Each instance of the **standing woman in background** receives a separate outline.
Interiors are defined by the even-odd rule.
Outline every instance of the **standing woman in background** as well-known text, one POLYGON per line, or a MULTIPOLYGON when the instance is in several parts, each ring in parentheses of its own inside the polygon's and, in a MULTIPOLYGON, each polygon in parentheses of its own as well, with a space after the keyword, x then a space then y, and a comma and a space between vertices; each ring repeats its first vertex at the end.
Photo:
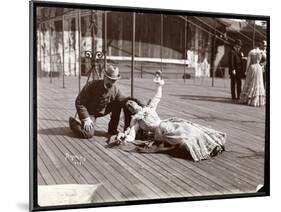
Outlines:
POLYGON ((262 67, 260 63, 261 59, 266 57, 264 53, 263 52, 263 44, 261 43, 257 43, 256 47, 252 50, 249 52, 247 61, 246 72, 246 77, 242 92, 241 91, 240 99, 240 103, 245 104, 247 104, 251 106, 257 107, 265 105, 265 92, 263 78, 263 71, 262 67))

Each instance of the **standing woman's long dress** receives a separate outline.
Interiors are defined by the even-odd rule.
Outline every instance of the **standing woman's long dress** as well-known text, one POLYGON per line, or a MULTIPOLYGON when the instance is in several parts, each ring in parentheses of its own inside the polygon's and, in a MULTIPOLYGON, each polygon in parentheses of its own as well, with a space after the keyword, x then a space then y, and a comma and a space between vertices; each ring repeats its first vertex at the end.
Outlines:
POLYGON ((263 80, 263 72, 261 64, 260 66, 260 61, 263 56, 262 51, 258 49, 254 49, 249 52, 247 64, 246 77, 242 92, 241 91, 240 98, 240 103, 245 104, 256 107, 263 106, 265 103, 265 92, 263 80))

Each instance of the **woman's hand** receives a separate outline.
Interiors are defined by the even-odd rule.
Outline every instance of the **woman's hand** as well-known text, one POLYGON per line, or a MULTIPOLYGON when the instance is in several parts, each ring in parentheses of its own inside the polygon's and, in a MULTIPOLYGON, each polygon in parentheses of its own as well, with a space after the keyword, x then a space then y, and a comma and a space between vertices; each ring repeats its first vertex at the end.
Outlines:
POLYGON ((134 139, 132 136, 128 135, 127 135, 124 133, 119 133, 116 138, 116 139, 118 143, 119 144, 124 143, 128 143, 133 141, 134 139))
POLYGON ((134 141, 136 139, 134 137, 130 135, 126 135, 124 139, 123 140, 124 143, 129 143, 134 141))
POLYGON ((118 133, 117 138, 118 141, 122 141, 125 140, 126 136, 125 133, 118 133))
POLYGON ((163 71, 159 70, 157 72, 156 70, 155 76, 153 80, 157 85, 163 86, 165 84, 164 79, 163 81, 161 74, 162 76, 162 72, 163 71))

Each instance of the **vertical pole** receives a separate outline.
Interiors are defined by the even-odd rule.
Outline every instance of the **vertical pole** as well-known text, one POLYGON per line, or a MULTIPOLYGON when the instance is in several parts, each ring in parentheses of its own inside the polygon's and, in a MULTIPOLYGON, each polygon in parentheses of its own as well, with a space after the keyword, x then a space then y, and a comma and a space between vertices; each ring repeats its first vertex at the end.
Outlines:
MULTIPOLYGON (((93 56, 95 51, 96 53, 95 46, 95 35, 96 37, 95 33, 94 26, 91 26, 91 34, 92 38, 91 43, 92 41, 91 46, 92 54, 93 56)), ((91 24, 95 23, 96 25, 96 21, 97 21, 95 17, 94 19, 94 12, 95 11, 91 10, 91 24)), ((94 80, 94 70, 92 69, 93 70, 89 70, 92 72, 88 74, 91 75, 92 75, 92 80, 94 80)), ((92 67, 93 63, 93 61, 91 58, 90 67, 92 67)))
POLYGON ((253 48, 255 48, 255 19, 253 22, 253 48))
MULTIPOLYGON (((45 64, 47 63, 46 60, 46 50, 44 47, 44 51, 42 48, 42 54, 41 52, 42 56, 42 63, 41 65, 42 69, 42 73, 43 75, 43 70, 47 71, 45 68, 45 64)), ((42 26, 43 30, 42 28, 43 32, 42 30, 42 45, 46 45, 46 35, 47 31, 46 27, 46 23, 43 23, 42 26), (44 29, 45 31, 43 34, 44 29)))
MULTIPOLYGON (((214 35, 215 33, 214 42, 214 43, 213 47, 214 45, 213 53, 214 51, 213 57, 214 55, 213 61, 215 59, 216 55, 216 26, 215 28, 215 32, 214 35)), ((213 66, 212 83, 212 87, 214 87, 214 83, 215 71, 215 67, 214 69, 215 65, 213 62, 214 65, 213 66)))
POLYGON ((50 79, 50 83, 52 83, 52 54, 51 50, 52 52, 52 47, 51 42, 52 44, 51 33, 51 21, 49 21, 49 55, 50 59, 49 57, 50 61, 50 71, 49 75, 50 79))
MULTIPOLYGON (((92 42, 92 52, 93 52, 97 51, 95 49, 95 38, 96 34, 95 36, 94 26, 91 27, 92 42)), ((95 11, 91 10, 91 23, 95 22, 96 25, 97 20, 98 19, 94 18, 94 12, 95 11)))
POLYGON ((184 83, 186 83, 186 75, 185 77, 186 71, 186 67, 187 51, 187 45, 186 47, 187 43, 187 38, 186 40, 187 34, 187 21, 185 17, 184 22, 184 55, 183 53, 184 57, 184 83))
POLYGON ((132 23, 133 21, 132 28, 132 43, 131 48, 132 46, 132 52, 131 67, 131 97, 133 97, 133 89, 134 83, 133 85, 134 77, 134 65, 135 49, 135 12, 133 12, 133 18, 132 23))
POLYGON ((39 47, 38 45, 39 55, 39 62, 40 60, 39 67, 40 72, 39 74, 39 78, 43 77, 42 76, 42 47, 41 49, 42 43, 42 25, 43 24, 39 23, 39 30, 38 39, 39 47))
POLYGON ((80 50, 81 46, 81 18, 80 9, 78 9, 77 13, 77 17, 76 17, 78 20, 78 88, 80 93, 81 87, 81 51, 80 53, 81 49, 80 50))
POLYGON ((107 55, 107 13, 108 12, 104 11, 104 71, 106 70, 107 64, 107 57, 106 59, 107 55))
POLYGON ((63 88, 65 88, 65 77, 64 79, 65 73, 65 64, 64 66, 65 62, 65 58, 64 45, 64 20, 65 22, 64 18, 64 15, 62 15, 62 72, 63 70, 62 76, 63 84, 63 88))
POLYGON ((161 14, 161 18, 160 22, 161 20, 160 27, 160 51, 161 65, 161 72, 163 72, 163 67, 162 60, 163 54, 162 50, 163 42, 163 14, 161 14))

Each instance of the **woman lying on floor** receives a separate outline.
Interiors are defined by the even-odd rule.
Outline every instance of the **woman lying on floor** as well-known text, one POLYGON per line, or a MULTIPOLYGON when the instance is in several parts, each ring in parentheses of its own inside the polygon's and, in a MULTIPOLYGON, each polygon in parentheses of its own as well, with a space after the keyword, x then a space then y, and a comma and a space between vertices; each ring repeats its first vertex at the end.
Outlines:
POLYGON ((132 118, 129 126, 124 133, 119 133, 116 138, 115 138, 118 144, 124 144, 133 143, 138 144, 135 140, 138 131, 142 131, 149 135, 153 134, 153 141, 147 141, 146 145, 142 147, 138 146, 135 150, 139 152, 164 152, 170 150, 183 150, 185 153, 190 155, 194 161, 198 161, 211 158, 224 150, 224 146, 226 138, 226 134, 191 122, 180 118, 170 118, 163 120, 160 119, 156 111, 158 105, 162 96, 162 88, 164 84, 164 80, 160 78, 157 72, 154 81, 156 85, 156 93, 149 103, 145 106, 141 105, 138 101, 131 100, 127 100, 125 104, 127 109, 131 112, 132 118))

